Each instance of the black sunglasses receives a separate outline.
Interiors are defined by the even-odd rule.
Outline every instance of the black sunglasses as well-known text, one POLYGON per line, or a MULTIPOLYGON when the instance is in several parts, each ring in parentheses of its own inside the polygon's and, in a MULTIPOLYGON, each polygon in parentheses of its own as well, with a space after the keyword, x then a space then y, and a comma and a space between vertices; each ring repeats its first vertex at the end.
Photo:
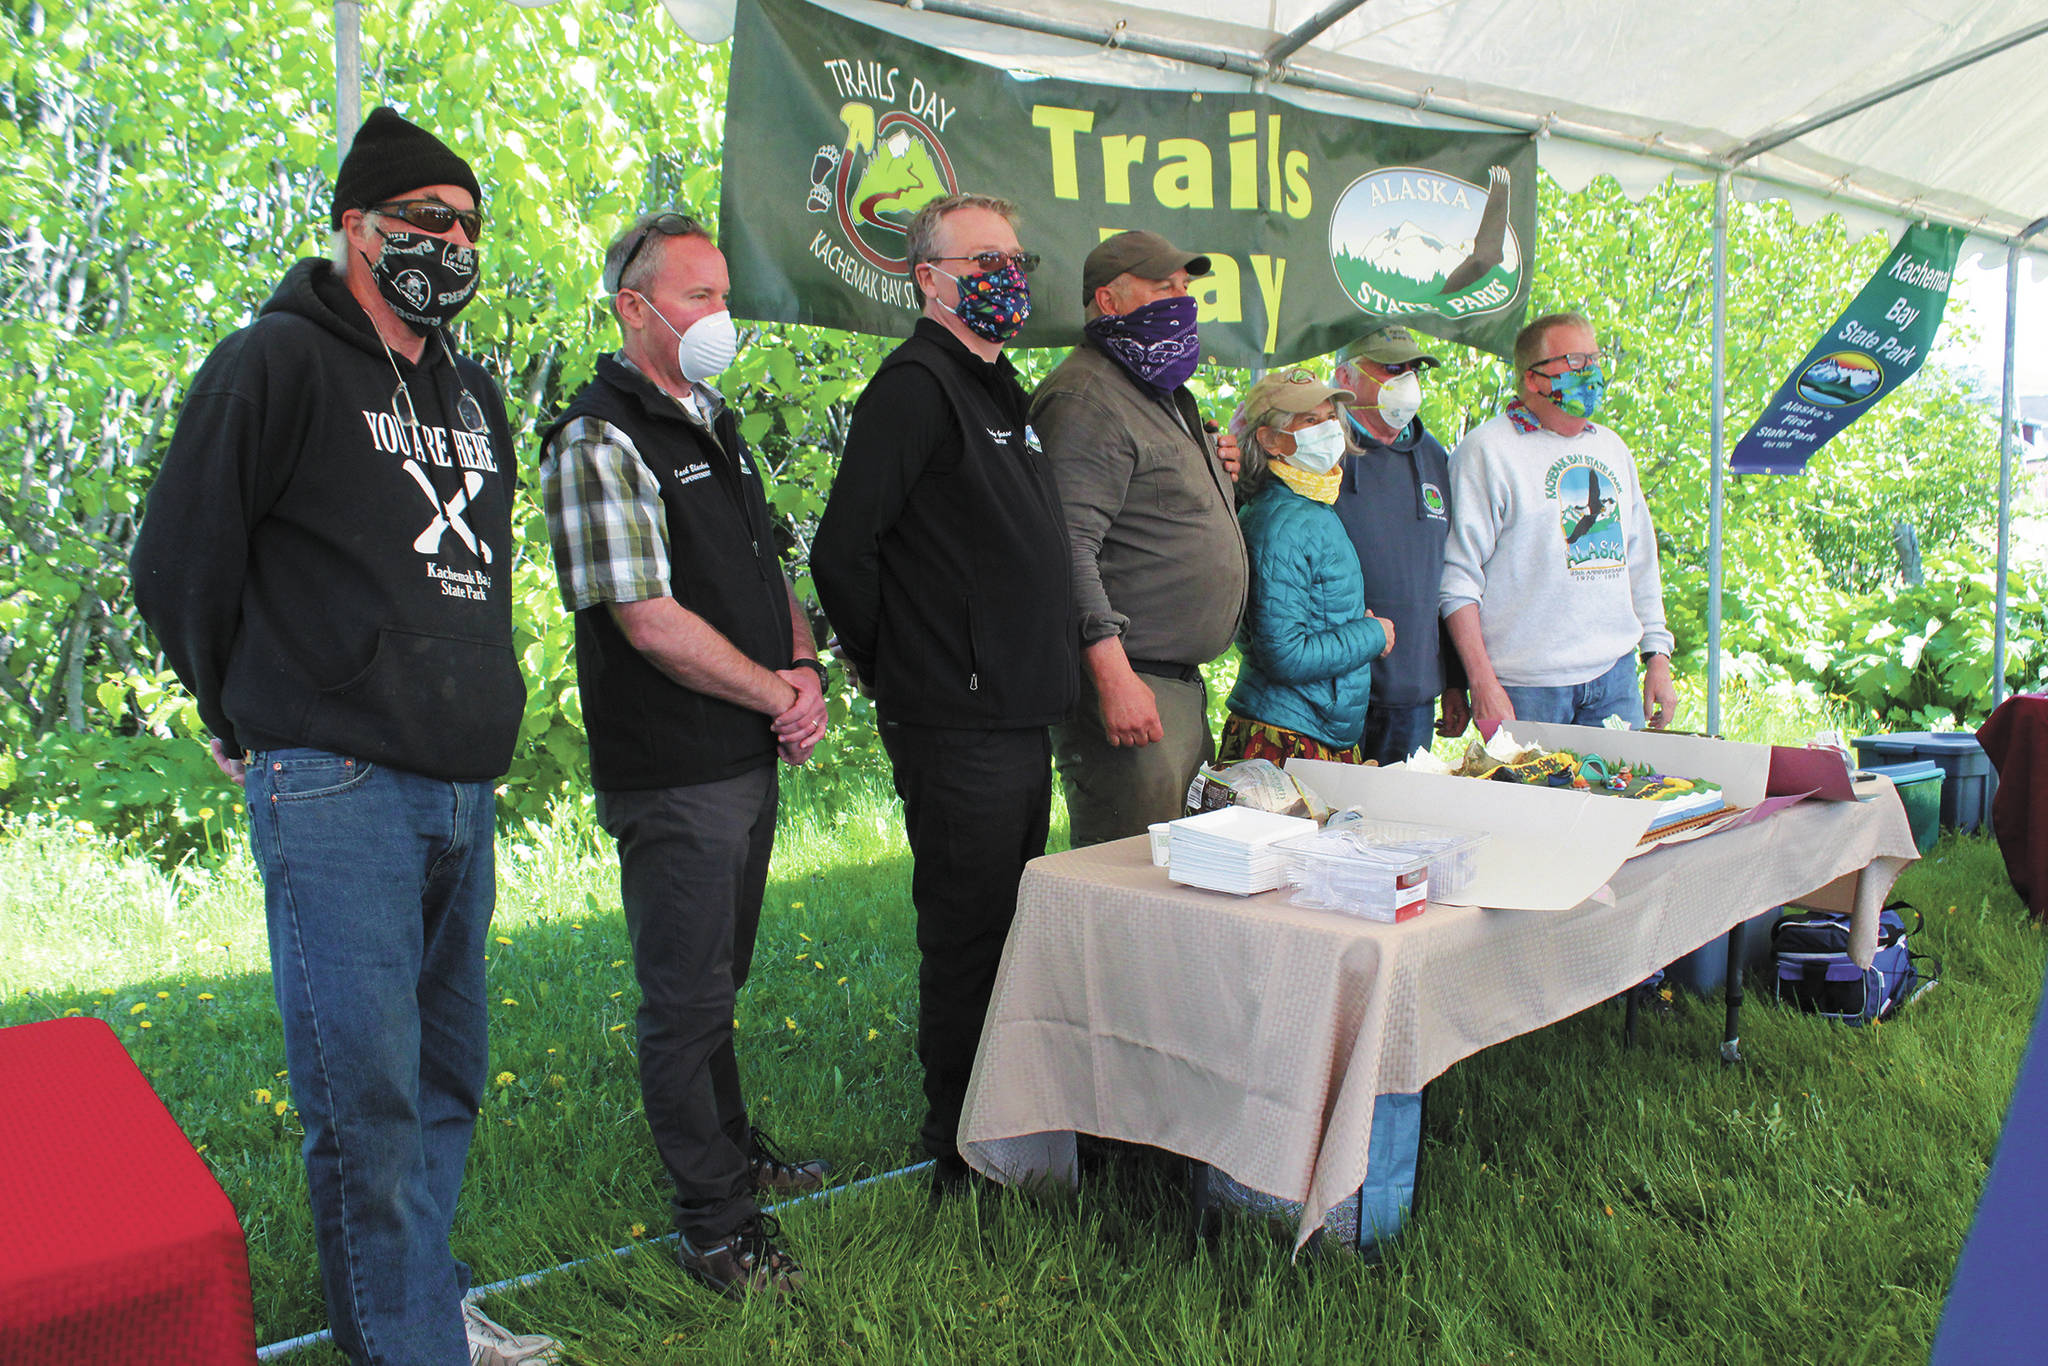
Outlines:
POLYGON ((614 290, 619 287, 625 275, 650 238, 658 234, 671 237, 706 233, 704 227, 691 215, 671 212, 658 215, 636 239, 622 260, 614 280, 614 290))
POLYGON ((479 240, 483 221, 479 210, 459 210, 435 200, 415 199, 388 202, 370 206, 370 212, 398 217, 413 226, 432 233, 446 232, 459 223, 473 244, 479 240))
POLYGON ((991 250, 968 256, 942 256, 927 259, 934 261, 971 261, 978 265, 983 272, 995 272, 1014 264, 1020 272, 1028 275, 1036 269, 1042 259, 1039 253, 1023 251, 1012 253, 991 250))

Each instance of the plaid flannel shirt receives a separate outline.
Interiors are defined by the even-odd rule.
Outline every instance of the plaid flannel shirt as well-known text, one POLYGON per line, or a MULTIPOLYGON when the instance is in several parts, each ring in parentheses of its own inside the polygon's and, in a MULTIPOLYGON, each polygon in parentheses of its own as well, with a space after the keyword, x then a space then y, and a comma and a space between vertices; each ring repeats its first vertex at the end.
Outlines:
MULTIPOLYGON (((543 500, 561 596, 570 613, 606 602, 634 602, 671 594, 670 561, 666 516, 658 480, 626 433, 602 419, 583 417, 564 425, 544 451, 540 469, 543 500)), ((719 397, 700 384, 694 395, 702 413, 715 413, 719 397)), ((636 374, 641 372, 620 352, 614 359, 636 374)), ((691 420, 703 423, 699 412, 690 412, 691 420)))

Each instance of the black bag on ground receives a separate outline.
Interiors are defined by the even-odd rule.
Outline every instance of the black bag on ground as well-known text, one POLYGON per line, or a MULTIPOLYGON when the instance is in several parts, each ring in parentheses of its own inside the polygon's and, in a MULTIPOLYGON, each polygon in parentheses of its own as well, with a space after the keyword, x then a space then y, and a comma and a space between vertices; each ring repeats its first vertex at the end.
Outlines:
POLYGON ((1850 916, 1818 912, 1787 916, 1772 927, 1776 996, 1801 1008, 1852 1026, 1889 1018, 1901 1006, 1936 983, 1940 963, 1928 956, 1909 952, 1908 934, 1920 932, 1924 922, 1919 910, 1904 902, 1892 902, 1881 912, 1878 948, 1870 968, 1859 968, 1849 959, 1850 916), (1901 912, 1910 911, 1916 919, 1910 933, 1901 912))

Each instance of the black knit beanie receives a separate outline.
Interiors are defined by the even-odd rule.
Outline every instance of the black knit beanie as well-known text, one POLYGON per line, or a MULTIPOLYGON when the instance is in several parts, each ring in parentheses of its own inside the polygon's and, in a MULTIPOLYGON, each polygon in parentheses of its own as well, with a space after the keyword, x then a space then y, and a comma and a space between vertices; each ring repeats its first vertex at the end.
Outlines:
POLYGON ((470 166, 435 135, 410 122, 389 107, 378 107, 363 121, 339 170, 330 216, 330 228, 339 230, 344 210, 368 208, 411 190, 440 183, 467 188, 481 207, 482 191, 470 166))

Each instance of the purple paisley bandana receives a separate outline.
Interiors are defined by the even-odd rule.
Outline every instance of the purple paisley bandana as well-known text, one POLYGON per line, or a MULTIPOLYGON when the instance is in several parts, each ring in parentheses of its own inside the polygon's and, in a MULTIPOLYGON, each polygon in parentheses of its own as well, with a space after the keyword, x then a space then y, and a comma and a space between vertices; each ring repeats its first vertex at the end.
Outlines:
POLYGON ((1161 298, 1121 315, 1104 315, 1087 322, 1084 330, 1090 338, 1137 380, 1168 393, 1185 383, 1199 364, 1201 351, 1196 322, 1196 301, 1188 295, 1161 298))

